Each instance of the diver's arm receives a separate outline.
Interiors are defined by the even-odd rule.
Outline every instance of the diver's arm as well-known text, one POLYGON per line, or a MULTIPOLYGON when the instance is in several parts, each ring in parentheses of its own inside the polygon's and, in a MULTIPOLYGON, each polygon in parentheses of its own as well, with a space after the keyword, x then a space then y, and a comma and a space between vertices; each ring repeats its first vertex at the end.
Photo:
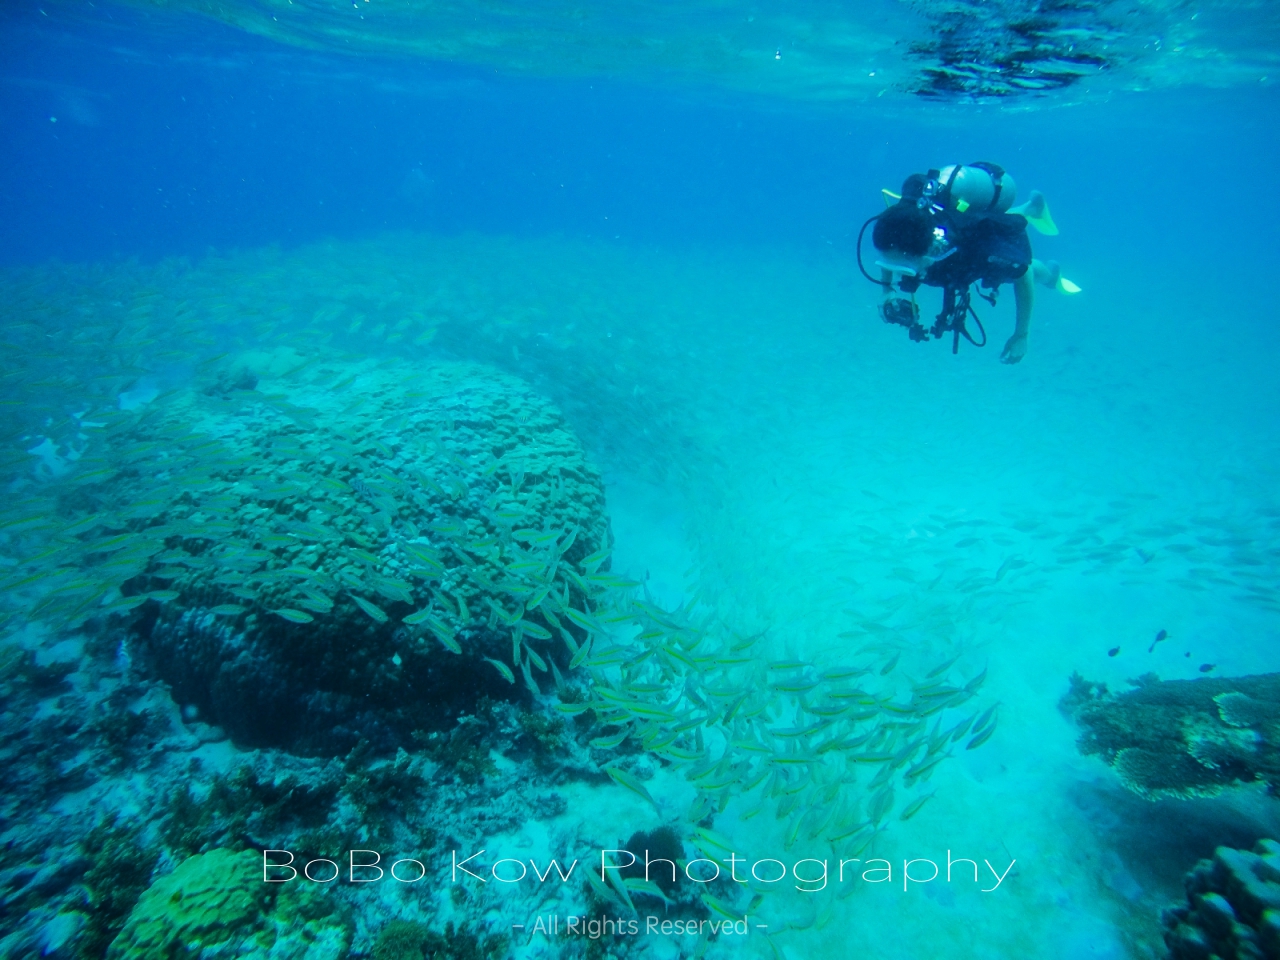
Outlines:
POLYGON ((1020 361, 1027 353, 1029 327, 1035 299, 1034 286, 1034 271, 1029 269, 1014 281, 1016 314, 1015 331, 1005 345, 1001 358, 1003 362, 1012 364, 1020 361))

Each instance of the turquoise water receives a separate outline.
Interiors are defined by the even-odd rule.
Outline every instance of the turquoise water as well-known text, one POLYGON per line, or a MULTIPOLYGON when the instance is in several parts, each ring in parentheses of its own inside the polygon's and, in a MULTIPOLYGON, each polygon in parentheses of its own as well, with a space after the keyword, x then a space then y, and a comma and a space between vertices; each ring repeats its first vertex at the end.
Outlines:
POLYGON ((1276 572, 1280 554, 1277 309, 1270 280, 1277 23, 1266 5, 801 4, 784 12, 733 6, 269 3, 16 3, 2 11, 0 204, 5 502, 0 526, 5 864, 0 865, 0 957, 402 957, 1167 958, 1198 924, 1221 956, 1280 956, 1257 903, 1280 905, 1275 876, 1258 867, 1259 902, 1235 899, 1232 951, 1183 881, 1200 860, 1277 836, 1276 572), (1060 233, 1029 237, 1082 291, 1037 290, 1025 360, 998 362, 1014 324, 1013 291, 976 306, 991 343, 915 342, 876 315, 881 292, 857 270, 857 231, 908 174, 982 157, 1048 197, 1060 233), (682 871, 670 885, 608 868, 648 849, 682 871), (335 881, 288 877, 310 860, 335 881))

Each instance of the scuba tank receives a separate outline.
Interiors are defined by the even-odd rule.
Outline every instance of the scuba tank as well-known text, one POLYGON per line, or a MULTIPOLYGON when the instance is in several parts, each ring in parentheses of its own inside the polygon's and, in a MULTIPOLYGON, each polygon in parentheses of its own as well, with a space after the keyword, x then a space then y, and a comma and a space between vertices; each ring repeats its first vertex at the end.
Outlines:
POLYGON ((1013 178, 998 165, 986 162, 976 162, 965 165, 950 165, 940 170, 936 181, 948 190, 951 207, 961 212, 968 211, 1005 213, 1014 203, 1017 188, 1013 178))

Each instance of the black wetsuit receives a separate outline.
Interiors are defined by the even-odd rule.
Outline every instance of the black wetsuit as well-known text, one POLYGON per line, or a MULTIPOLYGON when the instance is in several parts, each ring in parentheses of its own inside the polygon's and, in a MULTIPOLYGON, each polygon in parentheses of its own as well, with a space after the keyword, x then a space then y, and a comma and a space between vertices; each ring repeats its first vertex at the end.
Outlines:
POLYGON ((1021 215, 1004 213, 947 211, 938 216, 938 226, 945 232, 947 245, 952 251, 931 265, 921 281, 925 285, 962 290, 976 282, 989 289, 1022 277, 1032 262, 1032 252, 1026 229, 1028 221, 1021 215))

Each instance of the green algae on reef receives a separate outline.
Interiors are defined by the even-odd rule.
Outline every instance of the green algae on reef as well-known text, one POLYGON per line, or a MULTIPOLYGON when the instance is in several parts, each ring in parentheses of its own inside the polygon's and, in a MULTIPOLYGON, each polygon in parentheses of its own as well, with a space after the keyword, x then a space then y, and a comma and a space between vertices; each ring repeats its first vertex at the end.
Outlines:
POLYGON ((124 926, 107 951, 106 960, 151 960, 162 957, 217 955, 247 957, 305 957, 309 960, 341 960, 348 955, 350 928, 331 915, 332 909, 315 890, 295 885, 263 884, 261 859, 257 852, 216 849, 188 858, 172 872, 156 880, 139 898, 124 926))

